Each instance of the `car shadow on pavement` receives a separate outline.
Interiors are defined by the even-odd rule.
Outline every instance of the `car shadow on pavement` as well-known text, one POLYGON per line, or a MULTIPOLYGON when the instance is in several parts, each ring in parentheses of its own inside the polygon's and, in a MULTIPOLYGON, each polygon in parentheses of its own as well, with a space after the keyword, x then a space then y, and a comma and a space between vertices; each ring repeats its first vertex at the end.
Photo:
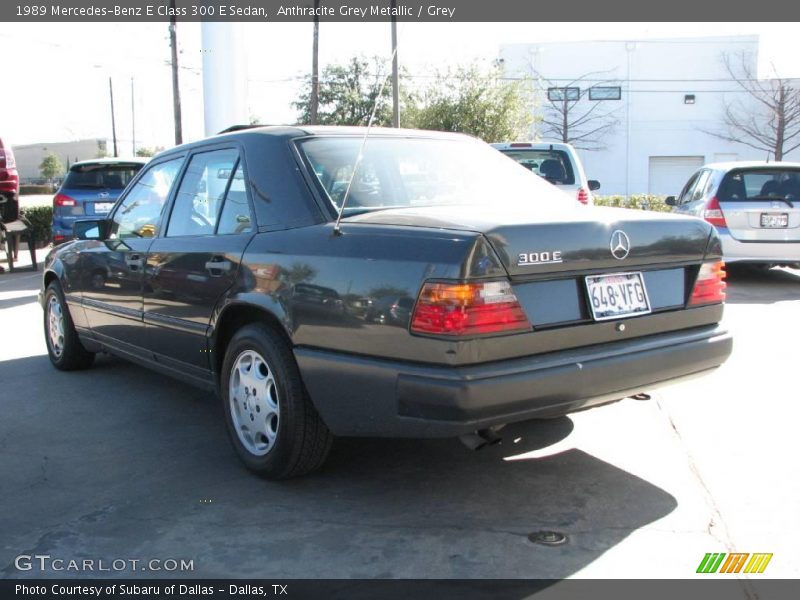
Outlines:
POLYGON ((800 271, 776 268, 770 269, 762 269, 728 266, 727 281, 728 285, 726 303, 733 304, 770 304, 775 302, 796 300, 800 299, 800 271))
POLYGON ((567 443, 574 424, 568 417, 522 423, 503 429, 503 443, 473 452, 454 440, 338 439, 326 467, 308 478, 271 483, 250 474, 239 463, 226 437, 220 404, 212 395, 114 358, 100 357, 91 371, 65 373, 52 370, 45 355, 0 362, 0 470, 2 477, 0 527, 5 539, 0 551, 0 577, 66 577, 115 576, 160 577, 419 578, 560 578, 574 574, 639 529, 671 513, 678 505, 671 493, 567 443), (37 553, 66 558, 180 558, 193 560, 193 571, 168 573, 127 569, 109 573, 19 571, 14 565, 16 555, 37 553), (547 547, 529 542, 528 534, 542 530, 562 531, 569 539, 563 546, 547 547), (556 442, 564 442, 551 455, 545 449, 556 442))

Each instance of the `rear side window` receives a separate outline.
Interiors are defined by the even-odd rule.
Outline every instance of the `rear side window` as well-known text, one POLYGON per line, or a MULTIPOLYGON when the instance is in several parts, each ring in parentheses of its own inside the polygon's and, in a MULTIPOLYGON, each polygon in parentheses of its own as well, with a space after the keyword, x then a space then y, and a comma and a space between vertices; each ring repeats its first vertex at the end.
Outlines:
POLYGON ((174 181, 183 161, 183 157, 154 165, 148 169, 125 197, 123 201, 114 214, 110 234, 110 238, 151 237, 155 236, 160 217, 174 181))
POLYGON ((67 188, 92 189, 110 189, 123 190, 143 166, 138 164, 129 165, 85 165, 72 167, 66 177, 62 187, 67 188))
POLYGON ((800 170, 796 169, 775 169, 736 170, 727 174, 720 185, 717 195, 719 201, 767 201, 775 199, 800 200, 800 170))
POLYGON ((238 158, 238 151, 234 149, 223 149, 194 155, 191 159, 179 187, 167 230, 167 237, 197 235, 211 235, 215 231, 218 217, 238 158))
POLYGON ((245 180, 241 161, 234 172, 218 223, 218 234, 231 234, 248 233, 253 231, 253 221, 245 188, 245 180))
POLYGON ((558 150, 537 150, 533 149, 525 150, 516 149, 512 150, 501 150, 502 153, 551 183, 563 185, 571 185, 575 183, 575 176, 571 161, 567 152, 558 150))

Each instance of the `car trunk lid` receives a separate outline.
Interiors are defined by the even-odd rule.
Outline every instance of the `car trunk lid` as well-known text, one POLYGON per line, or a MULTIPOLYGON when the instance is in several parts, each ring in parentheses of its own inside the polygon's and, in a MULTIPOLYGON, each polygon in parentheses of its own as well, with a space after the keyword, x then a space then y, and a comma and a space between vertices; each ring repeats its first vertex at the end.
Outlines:
POLYGON ((511 210, 496 207, 448 206, 393 209, 361 214, 347 219, 347 221, 477 231, 486 237, 512 279, 550 278, 561 273, 623 271, 661 264, 698 263, 704 258, 712 227, 699 219, 670 214, 610 208, 596 208, 577 205, 544 203, 511 210))

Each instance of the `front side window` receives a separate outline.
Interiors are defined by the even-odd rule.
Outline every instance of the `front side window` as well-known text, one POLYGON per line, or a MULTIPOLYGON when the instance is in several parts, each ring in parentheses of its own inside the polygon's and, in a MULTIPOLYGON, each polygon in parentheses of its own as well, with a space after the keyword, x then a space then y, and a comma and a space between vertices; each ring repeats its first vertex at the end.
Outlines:
POLYGON ((238 158, 238 151, 234 149, 224 149, 197 154, 192 157, 179 187, 167 230, 167 237, 198 235, 210 235, 214 233, 219 212, 224 200, 228 185, 238 158))
POLYGON ((697 171, 689 180, 683 189, 679 198, 680 204, 686 203, 690 201, 691 195, 694 189, 698 179, 702 173, 702 171, 697 171))
POLYGON ((155 237, 158 224, 172 185, 179 171, 183 158, 181 157, 154 165, 148 169, 130 191, 114 214, 110 235, 111 239, 121 239, 135 237, 155 237))
POLYGON ((711 173, 712 172, 708 170, 703 170, 701 174, 693 188, 689 201, 693 202, 702 199, 706 188, 706 185, 711 173))

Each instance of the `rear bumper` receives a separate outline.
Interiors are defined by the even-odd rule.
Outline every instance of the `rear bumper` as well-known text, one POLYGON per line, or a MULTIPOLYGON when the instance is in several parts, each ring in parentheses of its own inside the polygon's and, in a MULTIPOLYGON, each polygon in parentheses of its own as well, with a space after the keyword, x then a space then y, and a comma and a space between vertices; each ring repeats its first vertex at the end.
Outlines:
POLYGON ((748 241, 744 242, 733 238, 729 230, 722 228, 717 228, 722 245, 724 261, 731 263, 738 262, 783 264, 800 262, 800 242, 788 242, 776 241, 768 242, 748 241))
POLYGON ((725 361, 732 349, 732 336, 716 325, 494 363, 461 367, 434 366, 387 361, 299 347, 295 351, 304 382, 316 407, 330 429, 337 435, 404 437, 449 437, 495 425, 546 416, 556 416, 612 401, 671 382, 675 379, 713 369, 725 361))

